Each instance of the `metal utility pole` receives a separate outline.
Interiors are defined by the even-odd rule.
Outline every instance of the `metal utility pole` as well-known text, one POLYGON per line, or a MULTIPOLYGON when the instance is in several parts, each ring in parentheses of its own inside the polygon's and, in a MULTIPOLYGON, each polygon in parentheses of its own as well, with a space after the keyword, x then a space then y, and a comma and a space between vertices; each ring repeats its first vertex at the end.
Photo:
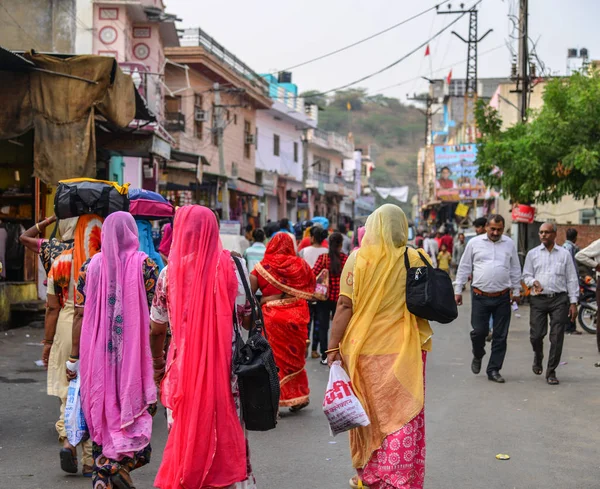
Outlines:
POLYGON ((213 131, 216 131, 218 145, 219 165, 219 170, 224 180, 222 188, 222 207, 223 205, 222 215, 224 220, 230 220, 230 213, 228 183, 228 178, 225 166, 224 147, 223 137, 224 133, 224 125, 223 108, 221 104, 220 86, 219 83, 214 83, 213 87, 215 104, 214 111, 213 131))
MULTIPOLYGON (((453 30, 452 33, 466 44, 468 52, 464 101, 463 139, 468 143, 473 141, 466 141, 467 137, 467 127, 470 126, 469 119, 474 117, 474 111, 478 96, 477 91, 477 66, 478 60, 477 49, 478 43, 482 41, 493 29, 488 30, 484 35, 478 38, 478 12, 475 7, 468 10, 463 10, 463 3, 460 10, 452 10, 449 3, 449 10, 445 11, 438 11, 438 14, 469 14, 469 32, 468 39, 465 39, 453 30)), ((470 139, 473 139, 475 131, 472 131, 470 139)))
POLYGON ((527 114, 529 90, 529 54, 528 43, 529 39, 528 32, 528 0, 520 0, 519 29, 520 38, 519 47, 519 58, 520 66, 518 75, 521 81, 521 92, 520 106, 521 120, 524 122, 527 118, 527 114))

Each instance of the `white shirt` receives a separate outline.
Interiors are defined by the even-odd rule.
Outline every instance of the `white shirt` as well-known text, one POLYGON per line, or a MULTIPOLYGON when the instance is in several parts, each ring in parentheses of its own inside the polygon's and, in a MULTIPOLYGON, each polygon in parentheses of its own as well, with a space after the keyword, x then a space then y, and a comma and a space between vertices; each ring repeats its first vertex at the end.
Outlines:
POLYGON ((529 251, 526 258, 523 270, 523 280, 528 287, 532 287, 535 280, 537 280, 543 288, 541 295, 568 292, 570 302, 575 305, 578 301, 579 293, 579 284, 577 274, 570 252, 564 248, 556 245, 549 252, 543 244, 529 251))
POLYGON ((328 248, 323 246, 318 248, 313 246, 305 248, 299 252, 299 256, 303 258, 309 265, 312 269, 314 267, 319 256, 323 254, 328 253, 328 248))
POLYGON ((504 235, 496 242, 491 241, 486 234, 484 234, 473 238, 468 242, 458 268, 455 283, 455 294, 461 295, 464 286, 472 273, 472 286, 486 293, 494 293, 503 291, 511 288, 514 296, 520 296, 520 288, 521 270, 516 248, 512 239, 504 235))
POLYGON ((588 246, 582 250, 578 252, 575 256, 576 261, 590 268, 595 269, 600 263, 600 239, 593 242, 588 246))
POLYGON ((435 239, 431 238, 425 238, 423 244, 423 248, 430 257, 432 261, 432 266, 437 269, 437 256, 439 252, 439 248, 435 239))

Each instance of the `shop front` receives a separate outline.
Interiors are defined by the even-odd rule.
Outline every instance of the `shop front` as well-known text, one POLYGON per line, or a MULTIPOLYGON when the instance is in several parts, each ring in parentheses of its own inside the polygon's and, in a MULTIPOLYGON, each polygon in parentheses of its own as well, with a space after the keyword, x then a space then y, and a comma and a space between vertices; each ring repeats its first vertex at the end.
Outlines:
POLYGON ((260 204, 261 197, 264 197, 264 191, 262 187, 253 182, 247 181, 240 178, 229 179, 228 184, 230 211, 230 220, 240 222, 243 230, 248 224, 255 228, 261 227, 260 204))

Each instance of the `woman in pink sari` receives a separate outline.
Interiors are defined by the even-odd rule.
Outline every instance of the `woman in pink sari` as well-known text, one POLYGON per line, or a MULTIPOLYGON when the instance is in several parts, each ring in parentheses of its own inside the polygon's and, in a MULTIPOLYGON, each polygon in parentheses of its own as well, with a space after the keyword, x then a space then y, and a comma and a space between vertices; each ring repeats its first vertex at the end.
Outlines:
POLYGON ((161 465, 155 481, 156 487, 163 489, 243 488, 247 489, 256 488, 250 467, 248 451, 239 406, 239 394, 236 377, 232 373, 234 330, 247 320, 250 310, 231 255, 221 247, 217 219, 209 208, 194 205, 182 207, 176 211, 173 240, 168 264, 161 273, 151 313, 151 342, 156 382, 161 382, 161 401, 168 408, 170 430, 161 465), (164 351, 167 323, 171 326, 172 337, 165 368, 164 351))
POLYGON ((93 478, 93 489, 133 489, 130 471, 149 462, 151 450, 152 417, 157 401, 157 391, 153 380, 152 361, 149 342, 149 304, 152 300, 158 272, 156 264, 144 253, 138 251, 139 243, 135 220, 129 213, 117 212, 107 217, 102 228, 101 251, 83 265, 78 279, 72 346, 68 378, 76 377, 71 371, 79 369, 82 405, 91 440, 94 459, 93 478))

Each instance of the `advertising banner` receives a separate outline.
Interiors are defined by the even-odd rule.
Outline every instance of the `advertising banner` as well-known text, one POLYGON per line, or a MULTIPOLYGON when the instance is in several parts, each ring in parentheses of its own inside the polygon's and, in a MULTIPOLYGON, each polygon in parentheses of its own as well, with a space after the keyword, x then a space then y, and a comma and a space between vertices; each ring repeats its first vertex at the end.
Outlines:
POLYGON ((475 144, 464 144, 460 145, 442 145, 434 147, 434 157, 436 169, 436 196, 438 200, 456 202, 466 200, 473 200, 486 198, 486 188, 483 182, 475 177, 479 168, 476 162, 477 148, 475 144))

